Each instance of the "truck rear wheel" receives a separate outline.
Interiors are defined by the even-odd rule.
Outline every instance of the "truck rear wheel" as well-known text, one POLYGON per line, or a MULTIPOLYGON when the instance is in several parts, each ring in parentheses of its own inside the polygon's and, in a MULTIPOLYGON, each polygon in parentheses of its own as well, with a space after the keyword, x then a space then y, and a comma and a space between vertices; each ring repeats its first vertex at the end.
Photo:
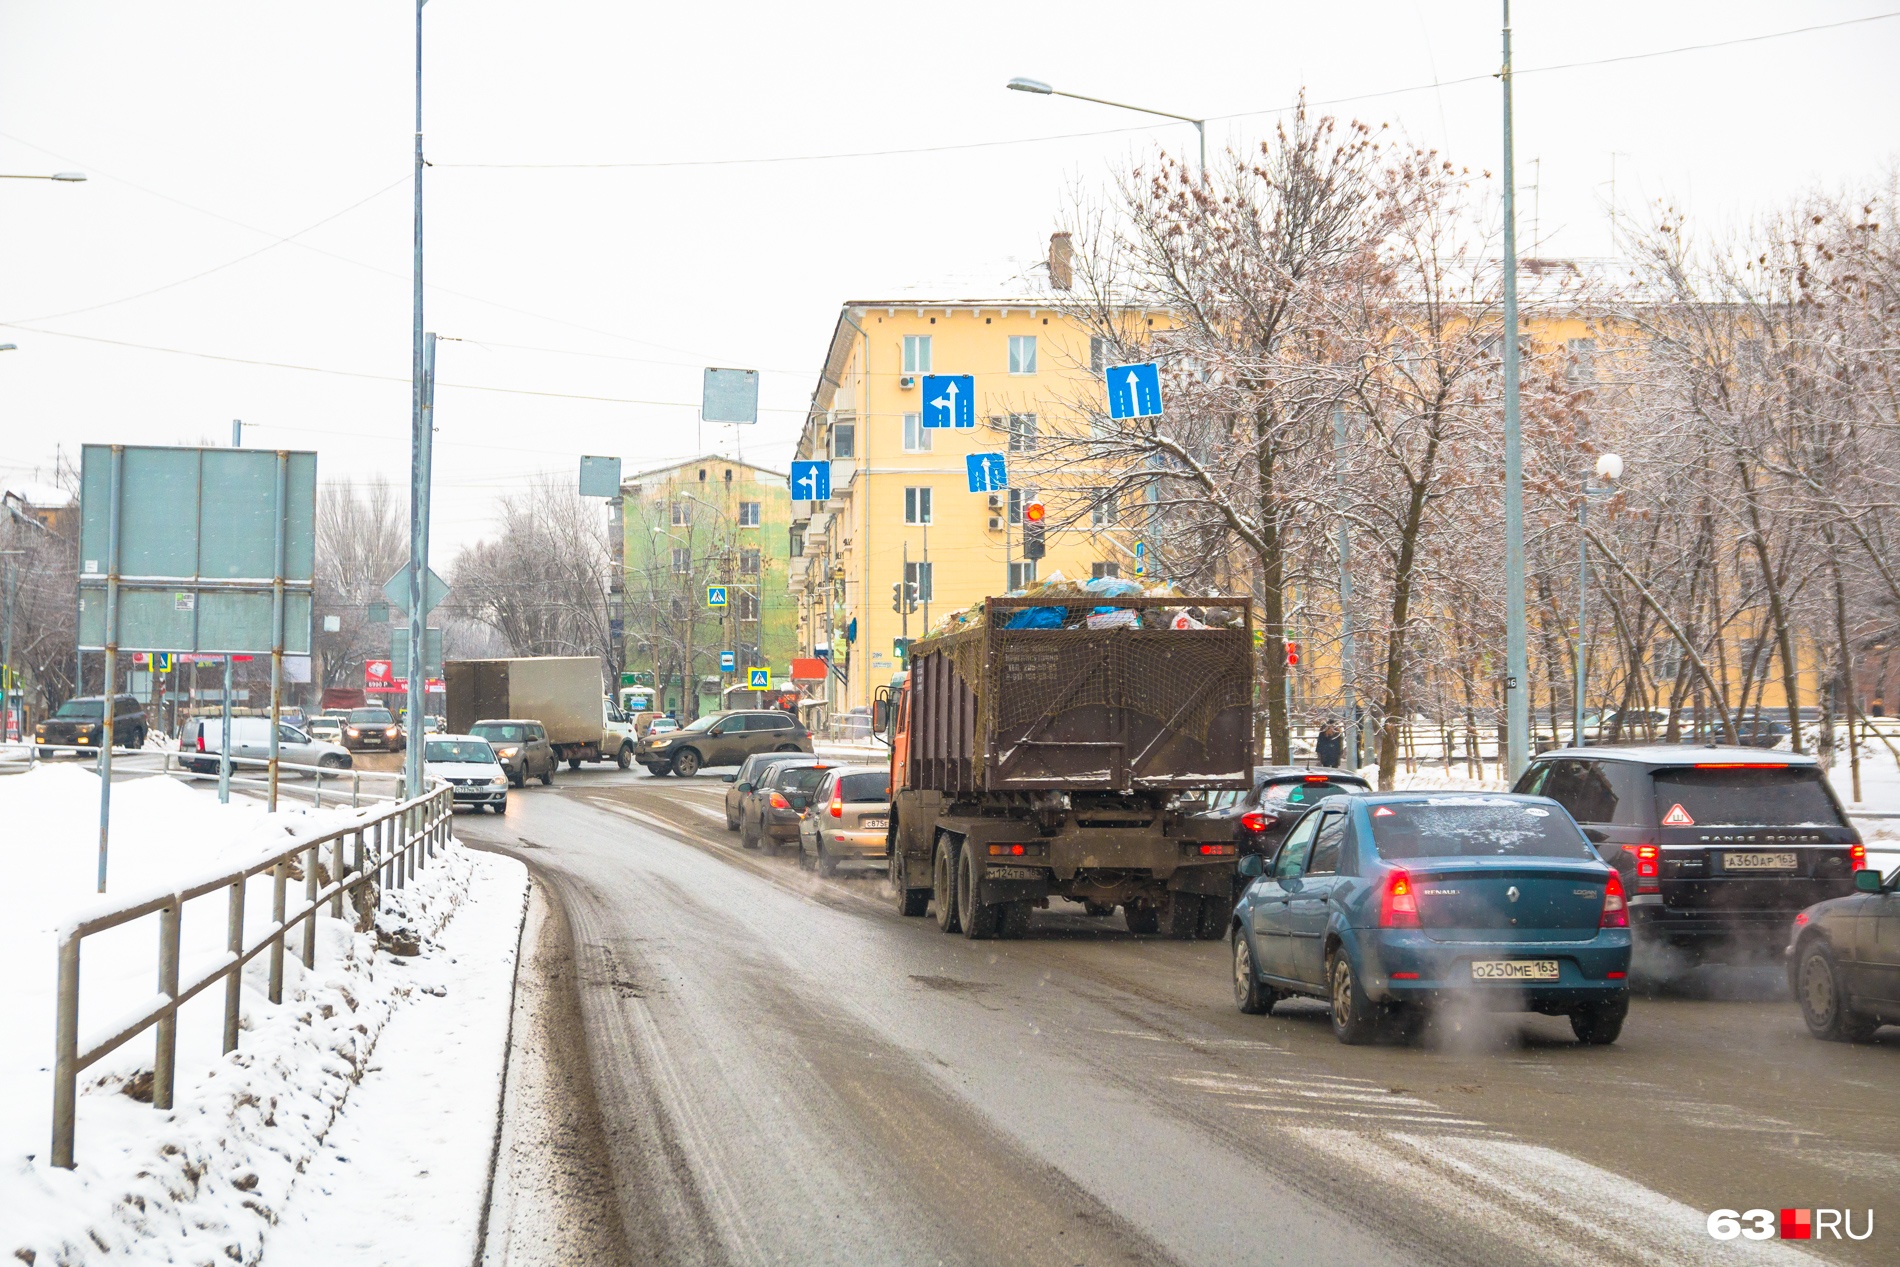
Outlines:
POLYGON ((961 921, 963 934, 967 939, 978 940, 995 938, 1002 923, 1005 904, 982 902, 978 891, 974 854, 967 848, 959 851, 957 875, 956 904, 961 921))
POLYGON ((1138 935, 1152 935, 1159 930, 1159 913, 1156 907, 1144 901, 1133 901, 1123 904, 1124 919, 1129 932, 1138 935))
POLYGON ((939 835, 934 859, 932 898, 935 904, 935 915, 939 928, 947 934, 961 931, 956 899, 955 867, 958 851, 956 837, 945 833, 939 835))
POLYGON ((889 877, 899 915, 906 917, 920 917, 926 913, 931 896, 931 890, 908 887, 908 863, 900 845, 893 847, 889 868, 889 877))

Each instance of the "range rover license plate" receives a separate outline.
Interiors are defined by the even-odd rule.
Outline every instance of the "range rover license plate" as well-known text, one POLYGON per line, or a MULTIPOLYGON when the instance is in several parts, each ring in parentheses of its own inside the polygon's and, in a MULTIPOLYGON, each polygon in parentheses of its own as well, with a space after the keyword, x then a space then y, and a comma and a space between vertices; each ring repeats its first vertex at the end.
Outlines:
POLYGON ((1723 855, 1724 869, 1728 871, 1792 871, 1796 868, 1797 856, 1791 852, 1730 852, 1723 855))
POLYGON ((1494 981, 1554 981, 1559 979, 1559 963, 1554 960, 1494 960, 1490 961, 1471 961, 1471 975, 1473 980, 1494 981))

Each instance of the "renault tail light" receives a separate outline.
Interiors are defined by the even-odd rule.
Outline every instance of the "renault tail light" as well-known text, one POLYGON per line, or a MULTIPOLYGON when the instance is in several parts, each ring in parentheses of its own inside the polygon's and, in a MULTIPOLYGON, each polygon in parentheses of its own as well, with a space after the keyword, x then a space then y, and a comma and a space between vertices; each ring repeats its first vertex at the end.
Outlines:
POLYGON ((1415 890, 1408 873, 1396 869, 1389 874, 1381 899, 1379 926, 1386 928, 1420 928, 1415 890))
POLYGON ((1620 877, 1613 869, 1608 878, 1599 925, 1600 928, 1627 928, 1629 924, 1627 901, 1620 877))

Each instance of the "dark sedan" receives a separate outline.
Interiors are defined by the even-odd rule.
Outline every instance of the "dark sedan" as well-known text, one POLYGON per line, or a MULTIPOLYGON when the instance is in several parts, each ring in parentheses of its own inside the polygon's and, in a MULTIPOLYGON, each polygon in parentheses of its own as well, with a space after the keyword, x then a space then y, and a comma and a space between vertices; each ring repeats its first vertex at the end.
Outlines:
MULTIPOLYGON (((1227 790, 1211 794, 1207 809, 1193 816, 1196 822, 1228 825, 1240 856, 1252 854, 1272 855, 1290 828, 1306 811, 1326 796, 1370 791, 1370 785, 1359 775, 1342 770, 1319 767, 1269 766, 1255 768, 1253 787, 1246 791, 1227 790)), ((1246 883, 1244 878, 1238 878, 1236 896, 1246 883)))
POLYGON ((1856 1042, 1868 1040, 1881 1024, 1900 1024, 1900 871, 1899 867, 1883 878, 1876 870, 1862 869, 1854 872, 1855 893, 1814 905, 1796 916, 1788 955, 1789 981, 1810 1032, 1821 1039, 1856 1042))
POLYGON ((1347 1044, 1368 1042, 1383 1030, 1410 1036, 1436 1004, 1455 999, 1485 1009, 1566 1015, 1579 1041, 1596 1045, 1616 1041, 1627 1011, 1631 946, 1624 886, 1559 805, 1544 798, 1511 795, 1392 793, 1330 797, 1293 826, 1269 867, 1258 854, 1242 860, 1252 878, 1230 925, 1236 1002, 1242 1012, 1262 1014, 1287 995, 1310 995, 1330 1000, 1335 1037, 1347 1044))
POLYGON ((810 804, 813 793, 834 763, 812 761, 805 763, 788 762, 771 765, 760 777, 753 791, 745 795, 742 804, 740 829, 742 846, 749 849, 764 846, 767 853, 775 854, 781 843, 798 844, 800 819, 810 804))

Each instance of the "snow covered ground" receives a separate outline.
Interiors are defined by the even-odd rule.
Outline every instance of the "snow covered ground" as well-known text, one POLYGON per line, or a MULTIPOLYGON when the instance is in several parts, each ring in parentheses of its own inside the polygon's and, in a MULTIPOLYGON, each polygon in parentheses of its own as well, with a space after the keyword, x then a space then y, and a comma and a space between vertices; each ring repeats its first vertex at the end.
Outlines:
MULTIPOLYGON (((152 1060, 153 1039, 141 1035, 81 1075, 75 1171, 48 1164, 57 930, 83 912, 131 901, 275 851, 291 835, 350 822, 359 811, 288 809, 271 816, 254 800, 220 806, 213 796, 163 777, 114 782, 110 891, 104 900, 95 892, 98 781, 87 768, 57 763, 0 778, 0 856, 7 881, 0 889, 0 1112, 0 1253, 28 1263, 155 1262, 254 1263, 354 1085, 377 1060, 385 1026, 408 1009, 453 1007, 449 997, 425 992, 457 980, 460 962, 444 963, 440 940, 455 912, 476 896, 487 920, 491 903, 518 929, 526 875, 516 863, 450 846, 405 890, 384 893, 379 930, 413 929, 424 954, 399 960, 346 921, 319 919, 314 970, 303 970, 293 933, 281 1006, 266 999, 266 955, 246 969, 239 1051, 220 1054, 221 989, 212 989, 181 1009, 175 1108, 160 1112, 134 1097, 152 1060)), ((153 917, 87 940, 82 967, 82 1036, 152 994, 156 967, 156 921, 153 917)), ((186 905, 181 959, 185 970, 223 948, 225 903, 221 894, 186 905)), ((460 980, 470 997, 511 983, 515 935, 504 933, 505 961, 470 955, 490 972, 481 989, 460 980)), ((253 939, 269 919, 271 881, 262 877, 246 891, 247 926, 253 939)), ((480 1183, 464 1200, 479 1209, 480 1183)))

